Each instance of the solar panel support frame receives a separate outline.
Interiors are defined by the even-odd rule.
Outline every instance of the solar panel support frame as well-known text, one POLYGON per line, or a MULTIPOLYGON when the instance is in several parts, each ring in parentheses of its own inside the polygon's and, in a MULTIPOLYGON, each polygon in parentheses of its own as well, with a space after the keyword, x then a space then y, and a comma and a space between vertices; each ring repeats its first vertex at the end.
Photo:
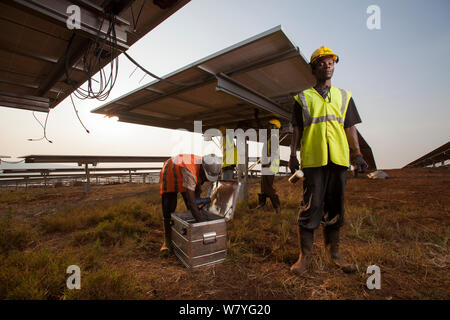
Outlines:
POLYGON ((282 109, 281 110, 280 106, 267 97, 253 90, 233 79, 222 73, 216 76, 217 80, 217 84, 216 91, 222 91, 240 99, 254 105, 259 107, 267 111, 278 115, 286 119, 290 119, 290 114, 282 109))
MULTIPOLYGON (((50 1, 48 0, 13 0, 13 2, 41 14, 51 21, 57 21, 66 25, 66 22, 70 16, 66 11, 69 6, 77 4, 67 0, 50 1)), ((81 29, 76 31, 83 33, 91 38, 96 37, 99 33, 99 28, 96 22, 98 22, 99 15, 81 6, 80 9, 80 25, 81 29)), ((129 47, 127 44, 127 33, 129 26, 125 24, 123 19, 116 18, 121 23, 115 26, 116 37, 118 46, 123 50, 127 50, 129 47)), ((104 38, 109 22, 106 18, 100 28, 100 35, 104 38)))

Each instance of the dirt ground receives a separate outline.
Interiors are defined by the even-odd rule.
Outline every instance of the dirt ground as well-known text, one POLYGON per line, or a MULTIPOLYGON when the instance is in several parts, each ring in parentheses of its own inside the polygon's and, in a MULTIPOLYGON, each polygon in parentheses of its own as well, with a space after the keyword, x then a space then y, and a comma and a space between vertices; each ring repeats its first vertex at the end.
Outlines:
MULTIPOLYGON (((289 268, 298 258, 296 219, 301 193, 301 183, 289 184, 286 177, 276 178, 276 187, 282 203, 282 212, 276 216, 270 204, 260 210, 251 210, 242 204, 238 206, 234 219, 227 226, 227 259, 223 263, 189 270, 173 255, 166 255, 158 252, 163 239, 159 185, 130 184, 92 187, 91 193, 86 194, 83 187, 66 187, 42 189, 0 191, 0 218, 12 217, 15 228, 22 228, 31 235, 23 245, 3 251, 3 257, 26 255, 48 249, 56 261, 69 253, 89 277, 79 295, 71 296, 64 287, 56 289, 53 296, 43 294, 42 298, 96 299, 100 298, 141 299, 386 299, 449 299, 450 281, 449 277, 450 193, 450 174, 448 169, 436 168, 387 170, 390 179, 374 180, 362 177, 356 179, 349 177, 346 194, 346 222, 342 232, 341 250, 344 256, 356 264, 358 271, 353 274, 345 274, 331 263, 324 248, 321 228, 315 232, 314 257, 311 271, 303 278, 290 273, 289 268), (112 274, 116 271, 132 280, 133 286, 124 288, 119 276, 109 288, 116 294, 103 294, 96 286, 96 279, 102 284, 100 273, 112 274), (368 290, 366 283, 368 278, 367 269, 370 265, 378 265, 381 271, 381 289, 368 290), (105 222, 124 218, 118 215, 126 216, 126 222, 109 230, 105 222), (104 213, 112 208, 119 208, 117 213, 104 213)), ((249 195, 249 207, 255 207, 259 184, 259 179, 251 179, 249 195)), ((9 294, 26 280, 18 280, 5 288, 0 283, 0 298, 12 298, 9 294)), ((180 196, 178 210, 185 209, 180 196)), ((15 270, 12 264, 3 266, 15 270)), ((34 298, 23 293, 23 298, 34 298)))

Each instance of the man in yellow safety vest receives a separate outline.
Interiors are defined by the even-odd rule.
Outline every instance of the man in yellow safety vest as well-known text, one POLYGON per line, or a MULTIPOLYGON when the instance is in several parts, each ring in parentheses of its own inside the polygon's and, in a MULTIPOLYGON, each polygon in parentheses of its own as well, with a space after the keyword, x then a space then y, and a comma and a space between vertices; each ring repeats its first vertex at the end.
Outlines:
POLYGON ((346 173, 350 164, 350 152, 356 166, 363 172, 368 167, 360 151, 357 133, 355 125, 361 121, 350 91, 337 88, 331 85, 331 80, 338 57, 331 49, 322 46, 312 54, 310 63, 312 72, 316 79, 316 85, 299 93, 295 98, 292 123, 294 129, 289 164, 291 171, 297 170, 299 166, 296 153, 300 145, 302 170, 304 174, 303 189, 303 202, 298 216, 300 254, 297 262, 291 267, 291 271, 297 274, 302 274, 308 269, 311 260, 314 232, 322 222, 324 226, 324 241, 334 263, 345 272, 352 272, 356 270, 355 266, 344 259, 339 252, 339 231, 344 223, 344 194, 346 182, 346 173))

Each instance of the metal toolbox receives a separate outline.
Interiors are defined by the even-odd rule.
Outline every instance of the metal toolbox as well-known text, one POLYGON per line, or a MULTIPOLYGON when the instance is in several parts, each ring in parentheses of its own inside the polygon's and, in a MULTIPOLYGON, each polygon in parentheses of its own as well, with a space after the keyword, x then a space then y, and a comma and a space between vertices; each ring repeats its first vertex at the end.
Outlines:
POLYGON ((202 208, 202 214, 208 221, 197 223, 190 212, 178 212, 172 213, 171 218, 172 231, 171 232, 172 246, 175 254, 183 263, 187 268, 192 268, 219 263, 225 260, 226 256, 226 222, 232 220, 237 202, 240 186, 240 182, 224 180, 220 180, 212 183, 208 191, 207 196, 211 198, 211 202, 202 208))

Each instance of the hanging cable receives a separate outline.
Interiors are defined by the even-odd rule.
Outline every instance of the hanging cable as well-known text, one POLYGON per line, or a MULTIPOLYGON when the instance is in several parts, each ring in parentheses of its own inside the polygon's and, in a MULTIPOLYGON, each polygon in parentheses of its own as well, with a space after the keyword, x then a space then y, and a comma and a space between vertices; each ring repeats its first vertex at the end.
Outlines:
POLYGON ((123 53, 131 62, 137 66, 143 71, 149 75, 156 79, 173 85, 182 86, 192 86, 203 83, 204 81, 203 79, 198 81, 192 82, 187 82, 183 83, 179 82, 171 81, 170 80, 159 77, 156 75, 147 70, 143 67, 130 56, 126 53, 128 52, 123 52, 123 53))
POLYGON ((70 98, 75 112, 80 123, 89 135, 90 132, 85 126, 81 120, 79 116, 78 111, 76 108, 71 94, 70 93, 70 98))
POLYGON ((49 110, 46 116, 45 124, 43 125, 40 120, 36 117, 34 111, 32 112, 33 116, 43 129, 43 137, 42 137, 38 139, 26 139, 29 141, 39 141, 45 139, 50 143, 54 143, 52 141, 47 138, 46 133, 46 128, 49 115, 50 111, 51 110, 49 110))
POLYGON ((136 22, 134 18, 133 7, 133 2, 130 7, 131 9, 132 18, 133 22, 133 31, 136 32, 136 29, 139 19, 140 16, 143 8, 146 2, 146 0, 144 0, 137 17, 136 22))
POLYGON ((70 78, 73 70, 69 64, 69 54, 72 46, 73 36, 70 40, 66 49, 65 60, 65 64, 66 82, 73 87, 73 95, 80 99, 96 99, 102 101, 107 99, 114 86, 117 79, 118 71, 118 61, 117 57, 119 53, 118 49, 115 29, 116 19, 114 15, 110 13, 109 18, 109 23, 107 31, 103 37, 100 35, 105 19, 104 15, 97 33, 95 41, 91 41, 82 58, 83 71, 87 74, 87 89, 79 87, 78 83, 70 78), (108 75, 102 66, 102 59, 110 60, 110 68, 108 75), (92 77, 98 71, 98 81, 92 77), (96 88, 93 82, 98 83, 96 88))

